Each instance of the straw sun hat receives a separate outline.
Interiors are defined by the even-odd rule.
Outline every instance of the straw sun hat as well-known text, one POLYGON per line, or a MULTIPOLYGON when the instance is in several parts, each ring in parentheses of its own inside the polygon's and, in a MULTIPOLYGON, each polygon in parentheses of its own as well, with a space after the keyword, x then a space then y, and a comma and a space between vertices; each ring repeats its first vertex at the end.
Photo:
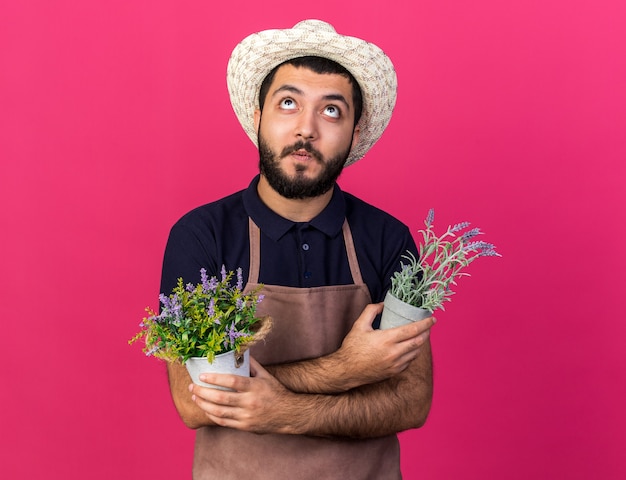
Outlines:
POLYGON ((361 39, 337 34, 334 28, 328 23, 318 20, 304 20, 295 25, 292 29, 263 31, 249 36, 236 46, 230 58, 227 69, 227 82, 232 106, 244 130, 252 141, 257 145, 257 132, 254 127, 254 111, 259 108, 259 90, 262 82, 272 69, 285 61, 302 56, 317 56, 327 58, 344 66, 354 77, 362 90, 363 100, 363 111, 359 122, 360 130, 359 140, 353 147, 345 163, 345 167, 361 159, 380 137, 388 124, 396 101, 397 80, 393 64, 380 48, 361 39))

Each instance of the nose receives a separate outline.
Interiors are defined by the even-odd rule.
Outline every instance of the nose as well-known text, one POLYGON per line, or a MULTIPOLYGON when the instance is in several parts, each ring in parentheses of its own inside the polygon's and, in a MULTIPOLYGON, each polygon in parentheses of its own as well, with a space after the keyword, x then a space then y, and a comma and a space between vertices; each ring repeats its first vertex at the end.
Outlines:
POLYGON ((302 111, 298 117, 298 120, 296 126, 295 133, 298 138, 309 141, 315 139, 317 135, 317 122, 315 112, 307 109, 302 111))

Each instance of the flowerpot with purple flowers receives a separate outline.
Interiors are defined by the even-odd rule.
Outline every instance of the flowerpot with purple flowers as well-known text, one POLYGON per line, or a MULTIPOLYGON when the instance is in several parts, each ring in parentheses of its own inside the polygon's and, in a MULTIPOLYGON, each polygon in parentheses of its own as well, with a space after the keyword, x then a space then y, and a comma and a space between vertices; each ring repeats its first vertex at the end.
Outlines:
POLYGON ((237 269, 235 286, 232 281, 235 273, 222 268, 220 281, 215 277, 209 278, 205 269, 200 270, 201 282, 196 285, 189 283, 185 284, 182 278, 178 279, 177 285, 169 296, 162 293, 159 297, 161 306, 159 314, 147 307, 148 315, 140 324, 141 330, 128 342, 133 343, 143 338, 145 342, 144 352, 148 355, 174 362, 180 362, 186 366, 193 382, 203 386, 213 386, 199 381, 200 373, 231 373, 243 376, 250 376, 249 347, 266 336, 271 326, 271 317, 256 317, 257 304, 264 298, 259 293, 263 286, 244 294, 241 268, 237 269))
POLYGON ((463 222, 449 227, 443 235, 437 236, 434 232, 434 210, 431 208, 425 221, 426 228, 419 231, 423 237, 418 247, 418 257, 408 250, 402 257, 401 269, 392 276, 390 289, 385 297, 380 329, 389 329, 428 318, 438 309, 444 310, 443 302, 450 301, 453 294, 452 286, 456 286, 456 280, 462 276, 470 276, 462 270, 479 257, 488 257, 499 256, 493 244, 474 239, 482 233, 479 228, 469 228, 470 222, 463 222))

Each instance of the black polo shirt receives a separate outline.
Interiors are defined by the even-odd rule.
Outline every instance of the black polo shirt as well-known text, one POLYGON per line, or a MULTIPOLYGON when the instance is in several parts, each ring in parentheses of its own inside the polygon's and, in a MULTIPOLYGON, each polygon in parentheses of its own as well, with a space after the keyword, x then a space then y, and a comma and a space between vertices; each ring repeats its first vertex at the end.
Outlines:
POLYGON ((392 273, 400 268, 400 256, 408 249, 416 253, 415 244, 406 226, 388 214, 335 187, 331 201, 321 213, 309 222, 293 222, 278 215, 267 207, 257 195, 258 175, 246 189, 209 204, 196 208, 181 218, 172 228, 165 252, 160 291, 169 295, 180 276, 187 283, 198 283, 200 279, 200 268, 206 268, 209 276, 218 276, 223 264, 229 271, 242 267, 244 281, 248 276, 250 258, 249 249, 248 216, 252 218, 261 230, 261 253, 259 283, 303 288, 354 283, 350 271, 342 231, 343 218, 349 220, 361 273, 374 302, 382 301, 389 287, 392 273))

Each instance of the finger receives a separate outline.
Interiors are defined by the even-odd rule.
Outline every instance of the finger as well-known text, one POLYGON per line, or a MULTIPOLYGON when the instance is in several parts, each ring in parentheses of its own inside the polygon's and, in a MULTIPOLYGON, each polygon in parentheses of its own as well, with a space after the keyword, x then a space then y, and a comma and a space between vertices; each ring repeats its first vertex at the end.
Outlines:
POLYGON ((209 419, 214 423, 221 426, 227 426, 235 428, 240 421, 238 416, 239 408, 217 404, 197 397, 194 400, 198 407, 202 409, 209 419))
POLYGON ((433 317, 429 317, 423 320, 413 322, 409 324, 384 331, 385 332, 389 332, 396 342, 400 342, 414 338, 430 330, 436 321, 433 317))
POLYGON ((398 374, 407 369, 412 362, 418 357, 421 350, 413 350, 399 358, 397 363, 397 367, 394 374, 398 374))
POLYGON ((219 426, 233 428, 241 430, 250 430, 252 425, 251 421, 251 417, 244 407, 239 406, 222 405, 197 397, 194 400, 198 407, 202 409, 209 419, 215 424, 219 426))
POLYGON ((422 348, 429 341, 430 331, 426 331, 416 336, 413 336, 400 341, 394 342, 389 344, 388 354, 389 354, 398 358, 408 353, 408 354, 422 348))
POLYGON ((195 401, 206 402, 217 405, 234 406, 238 405, 238 401, 240 393, 208 387, 204 387, 197 385, 191 384, 189 390, 192 394, 192 399, 195 401))
POLYGON ((383 307, 383 303, 376 304, 368 304, 354 323, 354 327, 361 329, 372 329, 372 324, 376 316, 382 312, 383 307))
POLYGON ((246 391, 249 387, 249 377, 243 377, 239 375, 210 373, 204 373, 199 376, 200 381, 209 384, 237 391, 246 391))
POLYGON ((431 329, 435 324, 437 320, 436 319, 435 317, 430 317, 422 321, 416 322, 417 324, 418 330, 420 334, 425 332, 429 333, 431 329))
POLYGON ((413 339, 409 341, 410 346, 407 348, 410 350, 420 350, 428 344, 430 335, 430 330, 421 334, 413 339))
POLYGON ((208 418, 215 424, 219 426, 224 427, 240 430, 247 431, 251 431, 250 425, 246 423, 242 420, 236 417, 231 418, 229 412, 216 412, 216 414, 205 412, 208 418))
POLYGON ((415 341, 409 341, 402 344, 405 350, 397 357, 396 365, 400 367, 399 371, 401 371, 408 367, 412 361, 413 361, 421 355, 425 348, 427 348, 429 335, 427 334, 423 334, 415 339, 415 341))
POLYGON ((238 424, 238 422, 234 420, 228 418, 207 413, 206 413, 208 418, 216 425, 218 426, 232 428, 237 428, 238 424))

